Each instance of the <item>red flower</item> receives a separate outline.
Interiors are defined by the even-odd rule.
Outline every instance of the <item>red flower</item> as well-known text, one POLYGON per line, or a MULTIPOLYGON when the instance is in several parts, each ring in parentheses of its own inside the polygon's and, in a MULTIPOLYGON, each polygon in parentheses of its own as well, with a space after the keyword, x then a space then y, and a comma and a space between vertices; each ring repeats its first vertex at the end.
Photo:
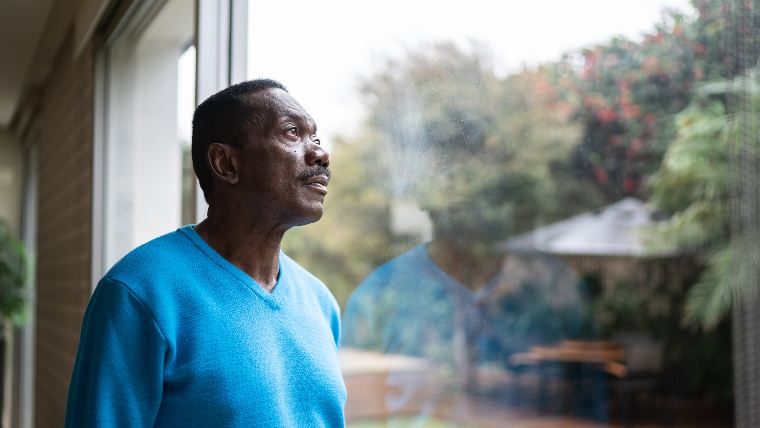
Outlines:
POLYGON ((642 139, 638 138, 634 138, 631 142, 628 149, 628 155, 629 157, 633 157, 639 153, 643 147, 643 143, 642 139))
POLYGON ((637 118, 641 114, 641 110, 639 106, 630 104, 632 105, 625 105, 622 110, 622 116, 626 119, 633 119, 637 118))
POLYGON ((655 115, 651 113, 647 113, 644 118, 645 123, 648 128, 653 128, 656 124, 656 120, 657 122, 655 115))
POLYGON ((617 84, 618 88, 618 89, 621 93, 621 95, 626 94, 630 94, 631 90, 631 85, 629 81, 625 80, 619 80, 617 84))
POLYGON ((586 108, 590 110, 599 110, 607 108, 606 104, 604 99, 598 95, 594 94, 590 95, 583 95, 583 103, 586 108))
POLYGON ((602 124, 606 124, 613 121, 617 119, 618 116, 616 111, 611 108, 604 108, 596 113, 597 118, 602 124))
POLYGON ((704 71, 701 67, 695 67, 694 71, 693 72, 694 80, 697 81, 701 81, 703 80, 705 76, 704 71))
POLYGON ((642 70, 647 74, 653 74, 658 71, 659 67, 659 60, 655 55, 646 57, 642 66, 642 70))
POLYGON ((704 56, 707 52, 707 47, 702 43, 697 43, 694 48, 694 51, 697 56, 704 56))
POLYGON ((608 175, 606 171, 602 168, 598 166, 594 168, 595 177, 597 181, 601 184, 607 184, 608 180, 608 175))
POLYGON ((636 189, 636 183, 632 178, 628 177, 627 176, 624 180, 623 184, 624 190, 628 193, 633 193, 636 189))

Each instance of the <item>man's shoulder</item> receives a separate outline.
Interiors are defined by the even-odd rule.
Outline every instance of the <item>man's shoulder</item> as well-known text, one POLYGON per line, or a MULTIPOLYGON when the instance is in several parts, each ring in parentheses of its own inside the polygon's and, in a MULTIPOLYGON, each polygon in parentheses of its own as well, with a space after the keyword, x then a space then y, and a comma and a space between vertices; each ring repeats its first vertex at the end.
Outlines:
POLYGON ((331 306, 338 304, 329 289, 322 280, 302 266, 293 259, 283 252, 281 252, 282 264, 287 270, 289 275, 300 284, 318 297, 323 303, 327 303, 331 306))
POLYGON ((327 290, 327 286, 315 275, 302 266, 292 258, 282 251, 279 256, 282 258, 281 264, 288 269, 289 273, 300 281, 317 288, 327 290))
POLYGON ((191 248, 187 239, 179 229, 158 237, 137 247, 128 253, 121 259, 106 273, 105 277, 125 283, 140 282, 151 277, 165 275, 171 271, 180 269, 182 264, 186 264, 191 248))
POLYGON ((379 281, 380 283, 385 284, 389 283, 392 278, 398 279, 409 276, 418 278, 429 262, 424 245, 419 245, 395 257, 380 265, 365 278, 361 283, 368 285, 379 281))
POLYGON ((359 283, 349 299, 348 306, 360 301, 372 302, 382 297, 396 294, 400 292, 406 293, 419 291, 419 285, 427 281, 435 280, 435 275, 431 275, 430 261, 426 254, 425 244, 422 244, 400 254, 377 267, 371 272, 359 283))

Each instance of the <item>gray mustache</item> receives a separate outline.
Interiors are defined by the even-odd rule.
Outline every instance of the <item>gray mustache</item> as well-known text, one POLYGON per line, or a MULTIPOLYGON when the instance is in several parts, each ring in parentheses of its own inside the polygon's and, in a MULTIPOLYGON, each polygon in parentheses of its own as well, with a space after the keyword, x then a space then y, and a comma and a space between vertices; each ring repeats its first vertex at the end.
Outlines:
POLYGON ((312 169, 302 173, 298 176, 299 181, 305 181, 312 177, 317 176, 323 175, 330 179, 331 175, 331 170, 327 167, 321 166, 317 166, 312 169))

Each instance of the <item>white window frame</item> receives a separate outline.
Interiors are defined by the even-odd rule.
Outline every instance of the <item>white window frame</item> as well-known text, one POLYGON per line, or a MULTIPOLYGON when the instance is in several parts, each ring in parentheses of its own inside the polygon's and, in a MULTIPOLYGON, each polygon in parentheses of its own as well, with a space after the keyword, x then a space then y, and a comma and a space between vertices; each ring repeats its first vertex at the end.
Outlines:
MULTIPOLYGON (((215 93, 233 84, 246 80, 247 66, 247 52, 248 0, 197 0, 196 27, 197 64, 196 77, 196 103, 198 104, 215 93)), ((206 216, 208 207, 199 186, 196 180, 196 222, 203 220, 206 216)))
MULTIPOLYGON (((195 44, 197 48, 196 77, 196 103, 200 102, 229 85, 246 79, 247 49, 247 20, 248 0, 196 0, 195 44)), ((144 20, 162 6, 165 0, 135 1, 103 45, 96 58, 95 91, 92 215, 93 229, 91 247, 92 253, 91 292, 110 266, 106 265, 107 232, 106 227, 108 192, 109 185, 105 168, 108 157, 106 140, 108 131, 107 114, 108 100, 106 51, 123 30, 130 19, 144 20)), ((196 218, 198 222, 206 217, 207 205, 196 181, 196 218)))

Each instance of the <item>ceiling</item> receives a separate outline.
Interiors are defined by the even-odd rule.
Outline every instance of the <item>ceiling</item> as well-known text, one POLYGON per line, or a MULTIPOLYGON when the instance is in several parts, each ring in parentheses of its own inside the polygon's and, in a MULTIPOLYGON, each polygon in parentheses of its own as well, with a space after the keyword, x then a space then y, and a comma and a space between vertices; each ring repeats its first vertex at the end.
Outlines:
POLYGON ((35 57, 53 5, 53 0, 0 0, 0 129, 7 128, 12 120, 25 87, 40 72, 32 66, 35 62, 35 57))

